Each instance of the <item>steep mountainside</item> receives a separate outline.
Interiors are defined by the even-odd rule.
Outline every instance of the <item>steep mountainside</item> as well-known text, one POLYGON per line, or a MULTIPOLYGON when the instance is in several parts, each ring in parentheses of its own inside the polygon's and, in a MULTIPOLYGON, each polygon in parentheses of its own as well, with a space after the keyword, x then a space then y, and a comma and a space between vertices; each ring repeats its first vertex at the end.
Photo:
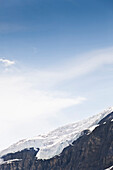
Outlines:
POLYGON ((113 162, 113 107, 107 110, 86 120, 60 128, 52 132, 45 136, 38 136, 36 140, 36 138, 29 140, 24 140, 17 143, 13 145, 9 148, 5 150, 0 153, 1 159, 0 170, 57 170, 104 170, 108 168, 112 170, 113 162))

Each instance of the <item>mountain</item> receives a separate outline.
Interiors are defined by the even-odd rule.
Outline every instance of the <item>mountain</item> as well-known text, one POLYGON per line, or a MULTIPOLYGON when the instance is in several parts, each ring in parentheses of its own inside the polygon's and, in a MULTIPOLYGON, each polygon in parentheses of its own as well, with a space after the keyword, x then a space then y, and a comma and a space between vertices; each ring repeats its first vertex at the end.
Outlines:
POLYGON ((40 135, 34 138, 30 139, 22 140, 6 149, 0 152, 0 170, 58 170, 98 170, 113 169, 113 108, 109 108, 103 112, 89 118, 85 120, 64 126, 57 129, 51 132, 46 135, 40 135))

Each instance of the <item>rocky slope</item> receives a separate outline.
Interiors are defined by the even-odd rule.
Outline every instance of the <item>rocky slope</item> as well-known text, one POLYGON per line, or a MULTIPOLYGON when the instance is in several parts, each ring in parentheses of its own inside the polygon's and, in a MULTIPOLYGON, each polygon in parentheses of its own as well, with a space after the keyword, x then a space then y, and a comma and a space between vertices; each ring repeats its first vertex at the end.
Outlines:
MULTIPOLYGON (((59 147, 64 149, 62 150, 60 154, 56 154, 51 158, 44 160, 38 158, 39 153, 40 149, 39 144, 39 139, 38 137, 38 142, 36 146, 36 138, 34 141, 34 146, 32 140, 32 145, 29 145, 29 140, 27 140, 28 146, 29 147, 26 147, 25 140, 18 143, 19 146, 21 142, 21 150, 20 147, 18 147, 20 150, 14 148, 17 147, 17 144, 13 145, 9 148, 1 152, 1 159, 0 170, 55 170, 104 170, 108 168, 113 170, 113 116, 112 107, 108 110, 104 111, 104 112, 92 117, 92 118, 83 121, 80 127, 80 122, 72 125, 69 125, 62 128, 60 128, 50 133, 53 138, 58 134, 65 134, 65 132, 70 130, 70 133, 68 132, 64 141, 62 142, 66 142, 65 141, 69 144, 67 146, 63 148, 64 144, 65 143, 60 143, 59 147), (23 150, 22 148, 22 144, 24 144, 23 150), (85 128, 80 129, 81 126, 85 128), (75 124, 76 124, 76 128, 75 129, 75 124), (77 132, 77 128, 79 129, 77 132), (75 132, 76 130, 76 134, 75 136, 75 132), (78 131, 78 135, 77 137, 77 133, 78 131), (70 140, 72 140, 72 144, 71 142, 70 140), (13 150, 10 149, 13 148, 13 150), (89 122, 90 119, 90 124, 89 122), (73 138, 71 137, 74 136, 73 138)), ((50 141, 50 137, 49 139, 50 143, 44 147, 40 148, 42 149, 46 149, 46 146, 47 146, 48 155, 50 155, 48 145, 50 146, 50 153, 51 151, 51 147, 52 141, 54 144, 54 139, 50 141)), ((47 142, 48 143, 48 138, 46 138, 45 143, 47 142)), ((46 151, 46 157, 44 158, 47 158, 47 153, 46 151)), ((59 136, 60 140, 61 142, 61 137, 59 136)), ((64 135, 63 138, 64 140, 64 135)), ((43 141, 42 144, 43 146, 43 141)))

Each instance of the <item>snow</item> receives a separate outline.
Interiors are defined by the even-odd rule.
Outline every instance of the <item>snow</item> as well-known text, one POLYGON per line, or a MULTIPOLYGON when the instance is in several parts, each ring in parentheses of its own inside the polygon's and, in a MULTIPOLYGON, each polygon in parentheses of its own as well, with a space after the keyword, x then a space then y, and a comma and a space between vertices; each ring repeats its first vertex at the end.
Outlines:
POLYGON ((111 170, 113 167, 112 165, 111 167, 110 167, 104 170, 111 170))
POLYGON ((110 121, 113 122, 113 119, 110 121))
POLYGON ((88 129, 92 132, 95 128, 99 126, 97 123, 96 125, 94 125, 89 128, 88 129))
POLYGON ((0 152, 0 157, 9 153, 12 153, 20 151, 26 149, 32 148, 32 146, 35 150, 38 148, 40 149, 36 156, 38 160, 39 159, 49 159, 55 156, 60 154, 63 150, 66 147, 72 144, 72 142, 79 138, 84 130, 88 129, 91 131, 93 131, 98 125, 99 121, 103 119, 106 116, 113 111, 113 107, 112 107, 108 109, 103 111, 103 112, 89 118, 82 121, 81 121, 71 124, 61 127, 53 131, 52 131, 46 135, 40 135, 36 137, 29 139, 22 140, 12 145, 8 148, 0 152))
POLYGON ((4 161, 3 160, 0 164, 9 164, 16 161, 21 161, 23 159, 11 159, 13 160, 4 161))
POLYGON ((4 163, 3 162, 3 159, 0 159, 0 164, 4 163))

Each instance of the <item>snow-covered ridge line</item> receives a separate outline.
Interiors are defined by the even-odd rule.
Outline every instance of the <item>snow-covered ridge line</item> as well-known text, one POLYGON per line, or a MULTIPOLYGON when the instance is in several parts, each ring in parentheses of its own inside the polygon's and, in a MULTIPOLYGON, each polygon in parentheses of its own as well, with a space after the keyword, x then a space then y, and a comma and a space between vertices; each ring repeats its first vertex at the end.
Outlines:
POLYGON ((82 131, 89 129, 90 131, 94 130, 95 127, 98 126, 99 121, 103 119, 105 117, 110 113, 113 112, 113 107, 112 107, 108 109, 103 111, 103 112, 93 116, 87 119, 71 124, 61 127, 53 131, 52 131, 46 135, 40 135, 34 138, 30 139, 22 140, 17 143, 12 145, 8 148, 0 152, 0 157, 9 153, 14 153, 25 149, 34 148, 38 148, 40 149, 36 156, 37 156, 38 159, 49 159, 61 153, 65 147, 69 146, 70 144, 81 136, 82 131))

